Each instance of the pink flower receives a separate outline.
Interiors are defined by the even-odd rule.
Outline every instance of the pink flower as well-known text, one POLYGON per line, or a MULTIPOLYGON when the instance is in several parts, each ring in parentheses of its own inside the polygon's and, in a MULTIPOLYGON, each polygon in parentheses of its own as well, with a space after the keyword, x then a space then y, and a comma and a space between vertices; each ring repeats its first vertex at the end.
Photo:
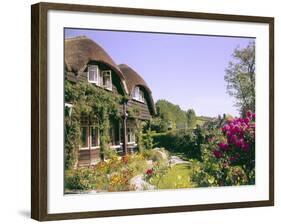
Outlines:
POLYGON ((231 127, 227 124, 222 127, 222 131, 225 132, 229 130, 230 128, 231 127))
POLYGON ((219 150, 214 150, 213 152, 214 156, 218 159, 222 157, 222 152, 219 150))
POLYGON ((246 113, 247 117, 252 118, 253 113, 251 111, 247 111, 246 113))
POLYGON ((235 126, 234 128, 234 132, 239 133, 240 131, 240 130, 239 126, 235 126))
POLYGON ((242 146, 242 150, 245 152, 249 151, 250 145, 248 143, 244 143, 242 146))
POLYGON ((255 119, 255 114, 253 113, 252 115, 252 119, 255 119))
POLYGON ((244 141, 245 140, 241 139, 237 141, 236 141, 235 145, 239 148, 240 148, 244 145, 244 141))
POLYGON ((249 116, 248 118, 247 116, 244 120, 245 123, 248 124, 249 124, 250 120, 249 116))
POLYGON ((230 142, 234 144, 237 144, 235 143, 239 140, 238 139, 236 135, 232 135, 230 139, 230 142))
POLYGON ((220 142, 219 145, 220 149, 223 150, 227 150, 228 148, 228 144, 223 142, 220 142))

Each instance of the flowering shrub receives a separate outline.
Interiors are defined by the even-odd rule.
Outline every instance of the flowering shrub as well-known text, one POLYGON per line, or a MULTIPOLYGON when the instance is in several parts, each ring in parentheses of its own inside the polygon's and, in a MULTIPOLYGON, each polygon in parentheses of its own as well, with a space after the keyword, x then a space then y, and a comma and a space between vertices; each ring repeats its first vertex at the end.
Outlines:
POLYGON ((117 172, 112 174, 109 179, 109 182, 108 191, 114 192, 112 191, 126 191, 133 190, 129 183, 130 180, 133 176, 132 171, 131 171, 127 169, 123 169, 121 172, 117 172))
POLYGON ((215 186, 227 186, 236 185, 255 184, 255 114, 249 111, 245 118, 231 118, 222 120, 221 125, 214 128, 206 129, 206 133, 204 142, 201 147, 202 162, 198 162, 197 168, 193 170, 193 173, 191 179, 198 187, 215 186))
POLYGON ((148 166, 143 156, 137 154, 135 155, 127 155, 122 158, 115 156, 105 161, 102 161, 94 165, 87 167, 79 167, 76 169, 67 170, 65 174, 65 185, 66 189, 71 190, 85 190, 108 191, 123 191, 134 190, 130 183, 129 183, 131 178, 136 175, 141 174, 147 170, 148 166))
POLYGON ((213 155, 216 159, 220 166, 224 174, 222 179, 219 184, 224 185, 253 184, 255 181, 255 114, 248 110, 246 118, 239 118, 231 119, 226 122, 221 129, 222 135, 220 139, 217 143, 213 151, 213 155), (236 167, 235 169, 232 167, 236 167))
POLYGON ((250 183, 254 183, 255 156, 255 114, 248 110, 246 118, 237 118, 229 120, 226 123, 221 129, 224 136, 217 146, 213 151, 214 156, 222 165, 222 169, 225 169, 229 172, 233 170, 236 175, 240 174, 239 179, 241 180, 241 184, 250 183), (229 169, 229 166, 233 167, 236 166, 240 166, 242 170, 238 172, 238 170, 229 169), (246 177, 249 181, 244 181, 246 177))

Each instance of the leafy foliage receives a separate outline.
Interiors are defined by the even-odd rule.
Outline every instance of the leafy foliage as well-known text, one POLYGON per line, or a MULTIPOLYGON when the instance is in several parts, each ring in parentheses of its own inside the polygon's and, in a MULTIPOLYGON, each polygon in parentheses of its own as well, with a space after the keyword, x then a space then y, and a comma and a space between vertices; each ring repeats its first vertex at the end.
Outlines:
POLYGON ((255 112, 255 42, 250 42, 246 48, 242 49, 238 48, 234 50, 233 56, 233 60, 229 62, 227 69, 225 71, 226 73, 224 78, 227 83, 227 92, 236 99, 236 106, 240 109, 241 115, 245 115, 246 111, 250 110, 255 112))
POLYGON ((255 115, 249 111, 246 118, 241 118, 229 119, 222 124, 222 128, 211 128, 206 132, 205 141, 201 146, 202 157, 202 161, 194 171, 192 175, 192 181, 196 183, 198 187, 215 186, 229 186, 236 185, 255 184, 255 115))
POLYGON ((171 103, 166 100, 158 100, 156 103, 157 114, 161 120, 160 119, 161 129, 158 131, 162 132, 166 132, 169 129, 175 129, 182 126, 185 127, 187 122, 186 115, 185 111, 184 111, 177 105, 175 105, 171 103))
POLYGON ((182 154, 185 158, 186 159, 196 159, 201 160, 201 144, 203 143, 204 139, 204 134, 202 129, 198 126, 195 130, 182 130, 172 131, 165 133, 154 133, 152 137, 153 137, 153 140, 156 147, 163 147, 165 148, 172 153, 177 154, 182 154))
POLYGON ((192 128, 195 127, 196 123, 196 115, 194 110, 193 109, 189 109, 189 111, 188 109, 186 113, 187 119, 187 126, 188 128, 192 128))
POLYGON ((80 125, 81 117, 87 117, 90 123, 99 128, 100 132, 100 145, 101 157, 104 158, 104 154, 107 150, 110 139, 108 129, 109 131, 109 125, 110 119, 120 119, 120 113, 118 112, 119 104, 122 100, 121 97, 108 91, 85 82, 72 83, 66 80, 65 83, 65 102, 72 103, 72 113, 65 116, 65 164, 66 168, 73 168, 77 162, 77 158, 78 150, 80 143, 80 125))

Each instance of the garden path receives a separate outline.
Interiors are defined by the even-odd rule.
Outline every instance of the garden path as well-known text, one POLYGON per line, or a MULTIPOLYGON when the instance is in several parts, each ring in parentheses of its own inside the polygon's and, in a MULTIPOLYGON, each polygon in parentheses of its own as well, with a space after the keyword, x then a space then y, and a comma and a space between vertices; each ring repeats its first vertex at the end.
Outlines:
POLYGON ((155 186, 150 184, 143 179, 143 174, 140 174, 134 177, 130 180, 130 185, 135 187, 136 192, 137 191, 146 190, 151 190, 155 189, 155 186))
POLYGON ((172 166, 178 164, 184 164, 182 163, 190 164, 190 162, 188 161, 186 161, 177 156, 171 156, 169 162, 170 165, 172 166))

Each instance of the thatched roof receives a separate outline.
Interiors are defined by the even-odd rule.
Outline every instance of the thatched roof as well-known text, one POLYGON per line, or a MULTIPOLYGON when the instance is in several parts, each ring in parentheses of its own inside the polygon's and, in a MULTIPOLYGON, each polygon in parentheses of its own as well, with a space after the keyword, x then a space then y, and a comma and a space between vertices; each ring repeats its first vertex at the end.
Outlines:
POLYGON ((87 65, 90 61, 95 61, 104 64, 112 69, 118 75, 120 79, 125 93, 131 95, 132 92, 135 86, 141 86, 147 93, 148 99, 148 103, 150 106, 153 113, 155 114, 155 108, 152 96, 151 91, 146 83, 139 74, 127 65, 123 64, 118 66, 113 60, 106 52, 103 48, 93 41, 85 36, 77 36, 79 37, 69 38, 65 39, 65 68, 67 72, 75 73, 77 75, 85 69, 87 65))
MULTIPOLYGON (((79 37, 69 38, 65 39, 65 64, 67 72, 72 72, 78 75, 80 71, 81 73, 85 67, 90 61, 94 61, 102 63, 110 67, 120 78, 122 83, 124 84, 124 77, 122 73, 117 65, 113 60, 106 52, 103 48, 93 41, 85 36, 77 36, 79 37)), ((124 86, 125 92, 128 92, 126 86, 124 86)))
POLYGON ((144 80, 139 74, 126 64, 120 64, 118 66, 123 74, 124 75, 128 91, 130 95, 136 86, 139 86, 143 88, 147 93, 149 102, 148 103, 150 104, 152 111, 154 114, 156 113, 154 103, 152 96, 152 93, 146 82, 144 80))
POLYGON ((141 86, 145 88, 150 94, 151 92, 147 84, 139 74, 130 67, 128 65, 124 64, 122 64, 118 65, 118 66, 123 74, 125 78, 128 90, 130 94, 131 94, 135 86, 141 86))

